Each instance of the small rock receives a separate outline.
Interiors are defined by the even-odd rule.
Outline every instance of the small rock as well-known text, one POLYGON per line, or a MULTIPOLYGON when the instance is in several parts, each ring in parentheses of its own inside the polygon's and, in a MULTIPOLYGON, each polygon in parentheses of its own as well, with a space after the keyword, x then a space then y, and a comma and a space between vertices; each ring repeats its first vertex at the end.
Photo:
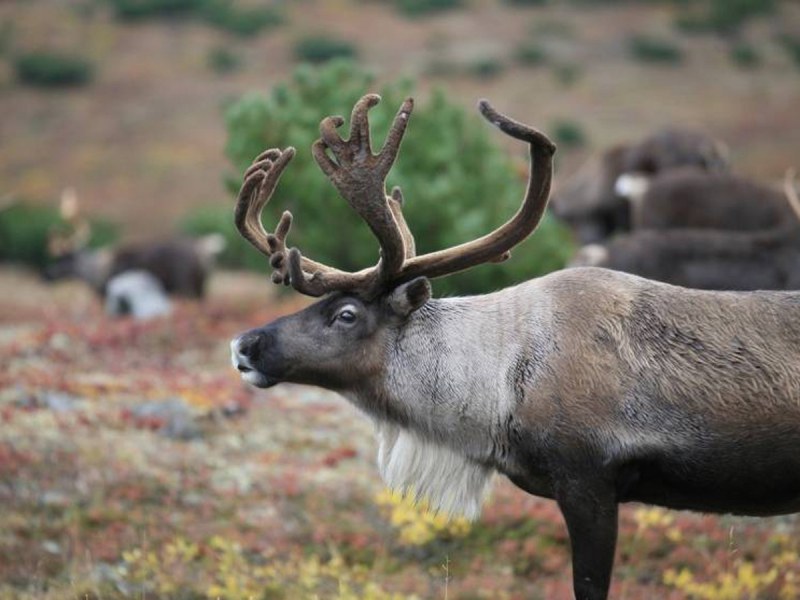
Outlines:
POLYGON ((159 422, 158 432, 170 438, 186 440, 193 439, 199 436, 201 432, 194 420, 193 415, 183 399, 179 398, 172 398, 168 400, 149 402, 132 407, 131 412, 136 419, 159 422))
POLYGON ((42 548, 48 553, 56 555, 61 554, 61 549, 60 545, 56 542, 52 540, 45 540, 42 544, 42 548))

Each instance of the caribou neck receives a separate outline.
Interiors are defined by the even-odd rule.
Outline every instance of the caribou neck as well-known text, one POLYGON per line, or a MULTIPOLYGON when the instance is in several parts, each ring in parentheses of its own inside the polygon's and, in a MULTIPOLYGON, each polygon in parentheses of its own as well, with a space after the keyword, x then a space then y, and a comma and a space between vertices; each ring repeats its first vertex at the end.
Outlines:
POLYGON ((535 293, 537 282, 533 281, 486 296, 432 299, 409 317, 404 326, 386 340, 386 366, 383 375, 346 395, 380 422, 387 422, 410 431, 424 440, 462 452, 472 460, 504 470, 507 466, 508 428, 515 425, 516 411, 530 385, 534 385, 536 367, 529 359, 544 361, 552 338, 547 295, 535 293))

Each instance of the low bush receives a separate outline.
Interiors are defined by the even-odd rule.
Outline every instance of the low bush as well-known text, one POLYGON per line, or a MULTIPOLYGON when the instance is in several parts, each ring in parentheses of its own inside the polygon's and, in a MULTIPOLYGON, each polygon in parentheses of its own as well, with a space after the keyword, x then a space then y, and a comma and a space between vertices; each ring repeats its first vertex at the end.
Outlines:
POLYGON ((779 42, 783 47, 796 66, 800 67, 800 36, 796 36, 785 34, 779 38, 779 42))
POLYGON ((204 9, 207 0, 107 0, 111 6, 115 16, 122 20, 135 20, 196 14, 204 9))
MULTIPOLYGON (((318 136, 319 120, 330 114, 347 114, 360 96, 369 91, 380 91, 384 101, 369 114, 375 135, 372 146, 378 149, 401 101, 414 90, 411 82, 393 82, 377 90, 370 76, 347 61, 336 61, 322 67, 301 66, 289 84, 276 86, 268 96, 249 94, 231 105, 226 112, 228 136, 227 153, 240 173, 231 180, 231 188, 238 189, 242 173, 256 155, 270 147, 295 146, 298 150, 263 217, 268 230, 274 227, 282 211, 289 209, 297 217, 289 241, 315 259, 346 269, 356 269, 376 263, 378 244, 368 228, 336 193, 311 156, 310 145, 318 136)), ((397 162, 390 174, 387 185, 401 184, 406 200, 405 213, 416 238, 420 254, 474 239, 508 219, 520 205, 525 186, 521 166, 502 150, 503 136, 485 123, 477 114, 469 114, 437 91, 425 102, 417 103, 397 162)), ((447 293, 487 292, 561 267, 572 252, 567 232, 548 216, 534 235, 517 249, 510 261, 501 265, 487 265, 435 282, 437 290, 447 293)), ((230 265, 253 266, 266 271, 268 262, 233 232, 231 202, 191 215, 184 227, 191 233, 221 232, 231 242, 223 260, 230 265)), ((519 158, 527 156, 526 148, 518 147, 519 158)))
POLYGON ((238 7, 232 2, 228 0, 206 0, 202 9, 202 18, 209 24, 219 29, 244 37, 254 36, 265 29, 280 25, 283 21, 283 16, 276 8, 269 6, 245 7, 238 7))
POLYGON ((326 35, 314 35, 302 38, 295 44, 294 49, 295 57, 299 60, 316 64, 323 63, 338 58, 354 58, 357 54, 355 46, 348 42, 343 40, 333 38, 326 35))
POLYGON ((456 8, 463 5, 463 0, 394 0, 394 3, 398 10, 407 16, 414 17, 456 8))
POLYGON ((518 45, 515 51, 515 57, 517 62, 525 66, 538 66, 544 64, 547 59, 547 53, 545 49, 542 45, 532 41, 526 41, 518 45))
POLYGON ((500 59, 492 57, 485 57, 476 60, 468 66, 467 71, 474 76, 483 79, 489 79, 497 76, 504 70, 505 66, 500 59))
POLYGON ((241 7, 231 0, 108 0, 116 17, 121 20, 140 20, 160 18, 191 18, 199 20, 219 29, 241 36, 252 36, 267 28, 276 26, 283 22, 283 16, 274 5, 247 7, 241 7))
MULTIPOLYGON (((23 203, 18 203, 0 209, 0 261, 16 262, 29 265, 36 268, 43 268, 50 260, 47 249, 49 234, 64 224, 57 208, 23 203)), ((106 222, 93 220, 90 245, 94 247, 105 245, 113 242, 117 236, 116 228, 106 222)))
POLYGON ((762 62, 762 58, 760 54, 752 45, 743 42, 733 45, 729 50, 729 57, 732 62, 739 67, 747 69, 752 69, 760 66, 762 62))
POLYGON ((558 146, 568 149, 572 149, 584 146, 586 144, 587 138, 583 128, 579 123, 569 120, 561 120, 555 122, 550 129, 554 140, 558 146))
POLYGON ((772 13, 776 8, 777 0, 705 0, 700 2, 686 3, 684 11, 680 13, 676 20, 676 27, 688 32, 708 32, 729 33, 737 30, 745 23, 755 17, 772 13))
POLYGON ((635 35, 628 39, 628 48, 632 57, 643 62, 665 64, 673 64, 680 63, 683 59, 683 53, 680 47, 673 42, 669 40, 647 35, 635 35))
POLYGON ((21 54, 14 59, 14 68, 18 81, 23 84, 39 87, 75 87, 85 85, 90 82, 93 76, 93 65, 86 59, 76 55, 59 54, 43 51, 34 52, 21 54))
POLYGON ((554 65, 552 72, 557 81, 564 87, 569 87, 575 84, 579 80, 582 75, 581 67, 575 64, 569 63, 563 63, 554 65))
POLYGON ((241 57, 236 53, 227 47, 221 46, 210 50, 207 56, 207 63, 210 69, 215 72, 220 74, 224 74, 238 70, 241 66, 241 57))

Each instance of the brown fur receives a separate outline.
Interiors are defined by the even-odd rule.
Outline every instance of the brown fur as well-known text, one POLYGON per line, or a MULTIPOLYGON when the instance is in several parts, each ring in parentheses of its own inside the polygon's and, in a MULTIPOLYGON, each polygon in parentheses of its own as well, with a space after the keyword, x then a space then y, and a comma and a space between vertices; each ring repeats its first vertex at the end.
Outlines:
POLYGON ((615 185, 618 178, 625 173, 640 173, 653 176, 680 167, 692 167, 710 172, 723 172, 727 170, 726 152, 718 142, 703 134, 689 130, 667 129, 656 133, 637 143, 617 146, 606 151, 599 158, 591 159, 579 172, 556 189, 551 202, 551 208, 556 216, 567 222, 573 229, 579 242, 585 244, 601 242, 614 233, 627 231, 631 228, 628 202, 616 194, 615 185))
POLYGON ((205 251, 198 240, 176 238, 160 242, 129 245, 101 251, 109 255, 97 264, 92 264, 92 250, 80 250, 66 254, 55 259, 44 271, 44 276, 50 280, 68 277, 78 277, 86 280, 101 296, 105 295, 106 284, 114 276, 127 271, 136 270, 144 270, 156 276, 167 294, 199 299, 204 296, 206 279, 210 273, 214 252, 205 251))
POLYGON ((730 230, 763 230, 796 223, 798 218, 781 192, 747 179, 729 174, 711 173, 695 169, 677 169, 659 175, 651 179, 647 190, 641 199, 632 201, 632 229, 653 229, 693 228, 730 230))

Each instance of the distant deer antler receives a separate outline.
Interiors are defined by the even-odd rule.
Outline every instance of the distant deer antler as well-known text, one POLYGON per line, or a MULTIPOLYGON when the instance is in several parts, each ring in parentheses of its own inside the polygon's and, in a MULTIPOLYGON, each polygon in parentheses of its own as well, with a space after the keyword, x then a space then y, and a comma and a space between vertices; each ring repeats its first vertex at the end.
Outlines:
POLYGON ((796 216, 800 219, 800 200, 795 185, 795 179, 796 173, 794 168, 790 168, 786 170, 784 181, 784 193, 790 205, 796 216))
POLYGON ((312 153, 321 168, 348 203, 370 227, 380 244, 380 260, 375 266, 351 274, 305 258, 295 247, 287 251, 285 242, 292 220, 290 212, 284 212, 274 234, 267 233, 261 224, 261 212, 271 196, 284 169, 295 153, 293 148, 268 150, 257 157, 245 174, 235 213, 237 228, 248 241, 269 258, 274 271, 272 278, 276 283, 289 283, 299 292, 313 296, 319 296, 334 290, 353 292, 370 299, 392 285, 420 276, 439 277, 486 262, 499 262, 509 257, 511 248, 522 241, 535 229, 546 208, 552 176, 552 156, 556 148, 545 135, 497 112, 484 100, 478 105, 484 117, 507 134, 530 144, 531 166, 527 191, 521 207, 511 219, 494 231, 478 239, 444 250, 416 256, 414 239, 402 213, 403 197, 398 187, 386 196, 385 179, 395 160, 413 108, 413 100, 409 98, 402 105, 394 120, 381 151, 373 155, 370 142, 368 111, 380 101, 379 95, 369 94, 360 99, 353 108, 349 140, 343 140, 336 130, 344 124, 344 119, 337 116, 324 118, 320 125, 321 138, 312 145, 312 153))
POLYGON ((66 227, 50 230, 48 237, 48 251, 51 256, 56 257, 82 249, 88 244, 91 236, 91 227, 89 221, 81 215, 77 194, 74 188, 66 188, 62 193, 59 208, 59 213, 66 227))

